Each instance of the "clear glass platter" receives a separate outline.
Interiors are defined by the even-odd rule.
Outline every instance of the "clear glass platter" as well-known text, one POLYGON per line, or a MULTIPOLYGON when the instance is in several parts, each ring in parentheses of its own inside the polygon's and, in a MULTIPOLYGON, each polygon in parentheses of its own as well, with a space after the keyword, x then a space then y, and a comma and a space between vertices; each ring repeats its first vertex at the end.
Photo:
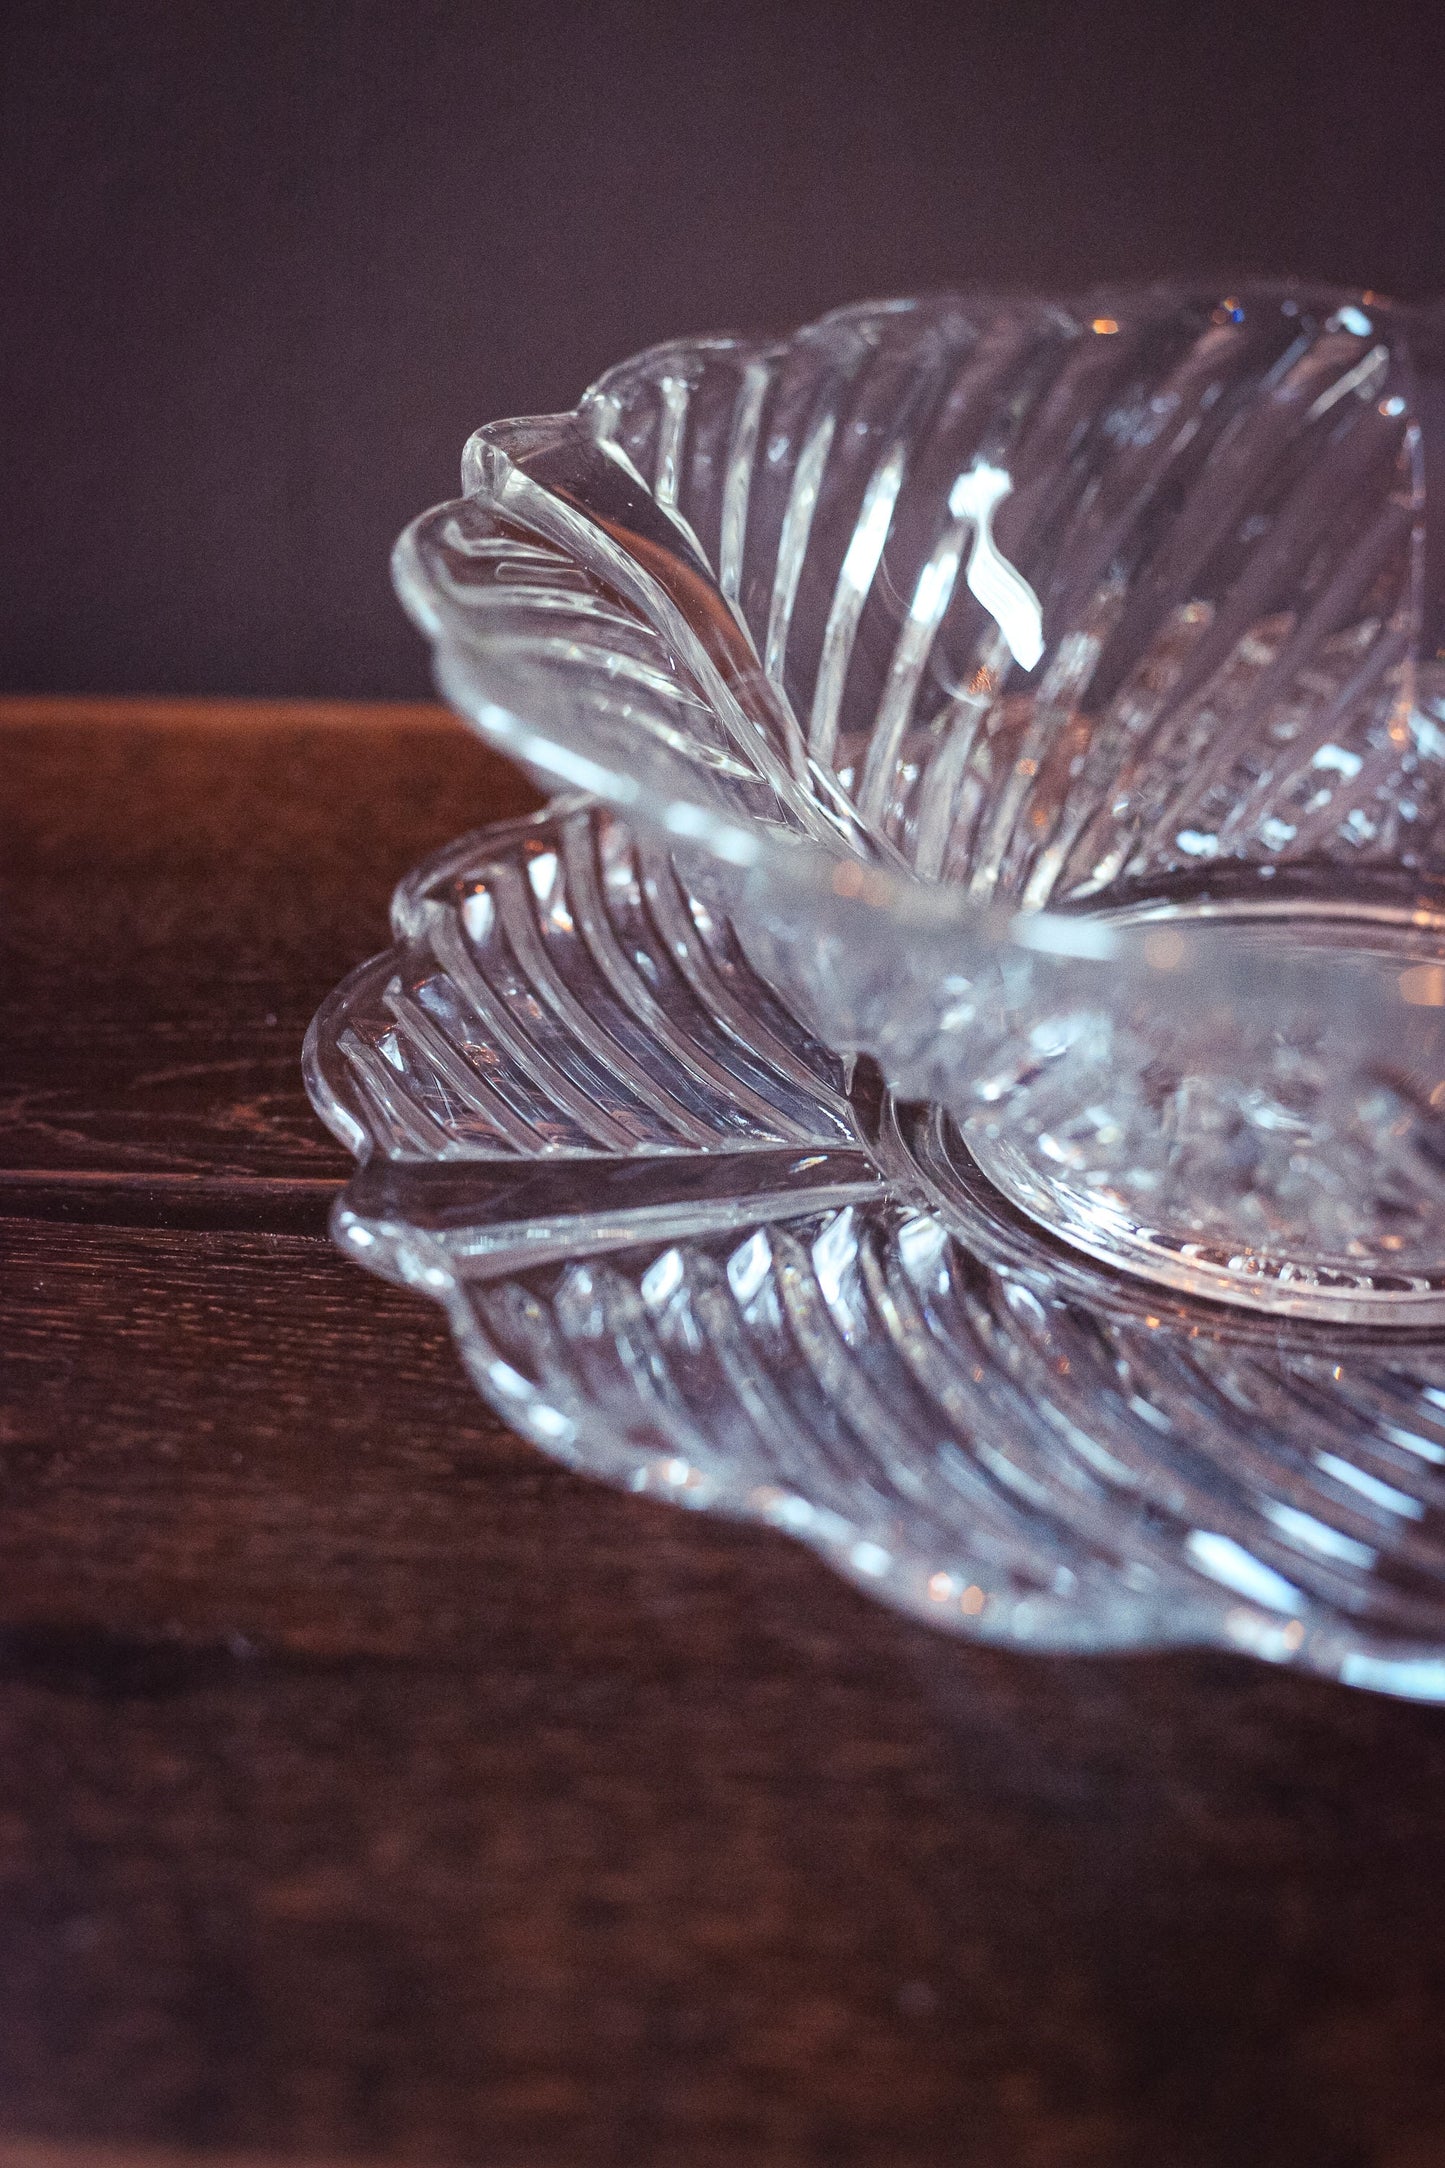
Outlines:
POLYGON ((442 1302, 470 1377, 506 1421, 567 1464, 678 1503, 750 1516, 792 1532, 876 1594, 939 1625, 1008 1644, 1072 1651, 1210 1642, 1394 1693, 1445 1699, 1445 1343, 1431 1334, 1281 1321, 1140 1286, 1055 1242, 980 1178, 948 1114, 890 1098, 872 1062, 839 1059, 803 1027, 749 964, 732 927, 693 895, 668 849, 590 801, 575 799, 526 822, 464 838, 406 879, 393 901, 394 946, 346 979, 317 1015, 306 1045, 307 1084, 322 1119, 363 1163, 335 1211, 335 1238, 354 1260, 442 1302))

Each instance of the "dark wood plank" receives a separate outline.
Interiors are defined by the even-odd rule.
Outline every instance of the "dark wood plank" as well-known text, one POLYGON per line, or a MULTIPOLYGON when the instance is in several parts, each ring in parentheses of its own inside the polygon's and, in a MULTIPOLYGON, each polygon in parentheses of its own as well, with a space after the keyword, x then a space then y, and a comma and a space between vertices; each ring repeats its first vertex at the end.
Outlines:
POLYGON ((462 1385, 432 1308, 369 1281, 308 1240, 11 1225, 6 1262, 5 1512, 0 1523, 0 1870, 9 1928, 0 1982, 0 2098, 9 2127, 36 2134, 513 2162, 995 2164, 1426 2162, 1442 2119, 1445 1731, 1437 1716, 1212 1657, 1069 1663, 1007 1658, 943 1641, 863 1600, 782 1538, 687 1516, 578 1482, 500 1431, 462 1385))
MULTIPOLYGON (((3 2168, 197 2168, 197 2156, 191 2148, 138 2146, 116 2146, 103 2142, 11 2138, 4 2140, 3 2168)), ((208 2148, 204 2156, 205 2168, 295 2168, 295 2155, 260 2154, 248 2148, 243 2154, 228 2148, 223 2153, 208 2148)), ((363 2168, 358 2156, 346 2160, 308 2155, 304 2168, 363 2168)))
POLYGON ((436 1311, 347 1267, 313 1230, 344 1162, 310 1122, 294 1067, 310 1008, 343 969, 380 943, 391 880, 432 842, 528 802, 522 787, 449 725, 347 716, 15 715, 6 724, 5 1110, 0 1131, 0 1917, 0 2162, 51 2163, 78 2147, 553 2168, 974 2168, 1434 2168, 1444 2127, 1445 1720, 1215 1656, 1048 1663, 949 1643, 870 1604, 785 1540, 624 1497, 574 1479, 504 1432, 465 1386, 436 1311))
POLYGON ((423 853, 465 829, 532 809, 531 788, 440 709, 347 708, 325 703, 119 703, 108 718, 101 703, 0 702, 0 1044, 0 1210, 25 1208, 5 1174, 70 1172, 340 1179, 348 1162, 315 1122, 300 1086, 299 1046, 317 1002, 346 970, 386 943, 386 903, 393 883, 423 853))

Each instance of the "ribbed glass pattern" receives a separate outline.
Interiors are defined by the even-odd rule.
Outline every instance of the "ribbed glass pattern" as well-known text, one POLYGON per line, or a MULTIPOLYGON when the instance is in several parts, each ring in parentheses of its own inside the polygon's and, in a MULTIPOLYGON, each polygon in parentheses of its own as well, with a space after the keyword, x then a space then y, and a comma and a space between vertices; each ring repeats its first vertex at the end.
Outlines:
POLYGON ((1070 304, 949 298, 844 311, 781 342, 699 341, 661 348, 610 373, 570 415, 492 425, 467 448, 463 497, 419 520, 397 550, 401 594, 436 642, 440 682, 466 715, 545 775, 589 789, 664 837, 688 841, 751 952, 828 1044, 875 1055, 895 1088, 947 1104, 991 1180, 1039 1224, 1102 1261, 1191 1292, 1293 1315, 1418 1323, 1445 1316, 1445 828, 1445 697, 1431 479, 1439 429, 1433 316, 1285 288, 1208 294, 1158 289, 1070 304))

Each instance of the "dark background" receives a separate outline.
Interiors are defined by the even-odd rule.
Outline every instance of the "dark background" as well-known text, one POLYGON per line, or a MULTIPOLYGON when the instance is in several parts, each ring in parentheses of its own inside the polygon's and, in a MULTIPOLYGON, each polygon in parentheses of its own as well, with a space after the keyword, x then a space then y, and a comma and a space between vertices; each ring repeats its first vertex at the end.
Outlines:
POLYGON ((402 695, 426 691, 425 659, 385 580, 390 539, 412 513, 451 490, 463 437, 486 418, 564 406, 606 364, 663 336, 723 327, 779 327, 843 300, 942 284, 1076 285, 1114 276, 1271 269, 1411 294, 1445 288, 1445 5, 1239 7, 1044 0, 781 0, 775 5, 556 0, 520 5, 253 0, 248 5, 10 0, 0 95, 0 460, 6 480, 0 690, 402 695))

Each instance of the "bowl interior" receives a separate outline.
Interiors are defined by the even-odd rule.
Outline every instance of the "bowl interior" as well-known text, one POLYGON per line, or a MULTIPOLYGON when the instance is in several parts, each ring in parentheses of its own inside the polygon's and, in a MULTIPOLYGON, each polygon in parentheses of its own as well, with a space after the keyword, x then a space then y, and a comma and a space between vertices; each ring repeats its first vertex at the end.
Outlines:
POLYGON ((722 343, 665 349, 609 375, 582 408, 595 433, 638 475, 698 562, 806 746, 809 787, 824 799, 835 781, 866 825, 922 876, 1029 905, 1095 899, 1124 886, 1231 865, 1430 863, 1434 771, 1445 743, 1415 698, 1413 625, 1417 498, 1407 359, 1397 323, 1359 303, 1273 291, 1226 297, 1152 292, 1072 309, 1039 303, 936 304, 844 313, 772 349, 722 343))

